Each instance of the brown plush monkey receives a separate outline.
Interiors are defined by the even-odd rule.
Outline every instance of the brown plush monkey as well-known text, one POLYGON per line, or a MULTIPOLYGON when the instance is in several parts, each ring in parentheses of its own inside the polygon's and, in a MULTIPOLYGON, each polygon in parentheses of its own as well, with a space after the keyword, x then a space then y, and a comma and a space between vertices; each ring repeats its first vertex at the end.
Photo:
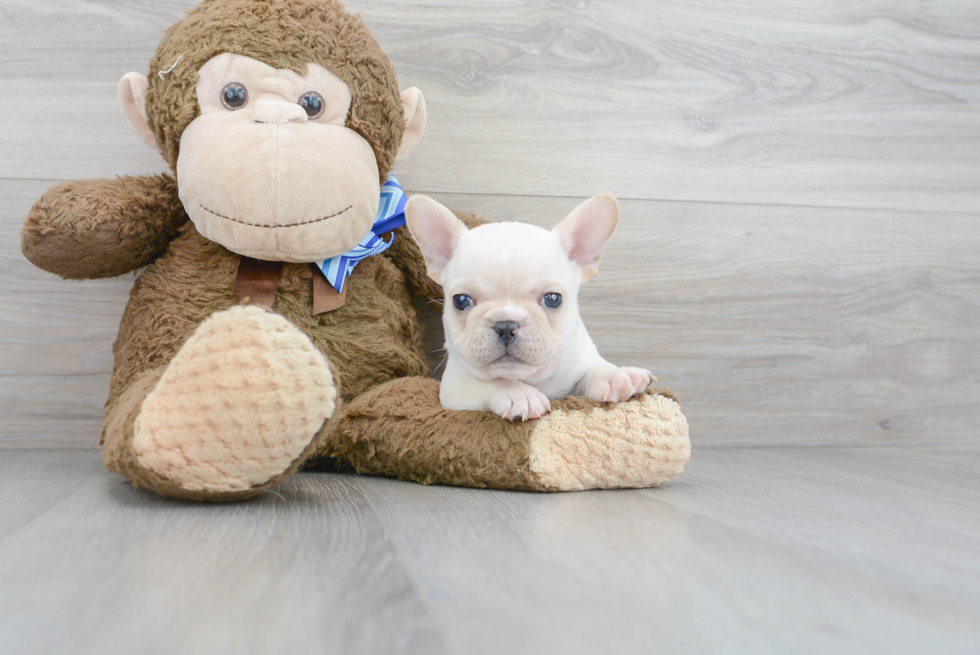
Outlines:
POLYGON ((652 393, 616 406, 604 406, 574 397, 554 404, 554 412, 537 421, 511 423, 487 413, 445 411, 438 404, 438 382, 428 379, 421 327, 413 299, 442 299, 441 289, 427 277, 419 249, 405 228, 396 229, 391 247, 360 262, 338 290, 311 263, 340 256, 358 245, 375 223, 381 188, 393 164, 408 154, 423 134, 426 106, 417 88, 399 93, 392 65, 361 21, 332 0, 206 0, 167 31, 150 65, 149 78, 131 72, 119 83, 123 109, 141 137, 160 150, 175 175, 70 182, 53 187, 34 205, 23 231, 23 252, 35 265, 66 278, 104 278, 147 266, 135 283, 114 347, 114 365, 102 439, 105 467, 161 494, 196 500, 241 500, 277 483, 303 465, 331 461, 360 471, 425 482, 527 490, 555 490, 656 485, 680 472, 690 453, 686 421, 669 392, 652 393))

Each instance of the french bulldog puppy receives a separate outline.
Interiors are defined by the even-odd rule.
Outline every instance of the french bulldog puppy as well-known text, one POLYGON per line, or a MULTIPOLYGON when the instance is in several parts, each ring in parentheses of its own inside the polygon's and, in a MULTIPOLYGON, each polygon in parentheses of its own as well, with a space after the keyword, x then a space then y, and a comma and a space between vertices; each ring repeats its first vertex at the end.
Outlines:
POLYGON ((602 249, 618 223, 619 205, 614 197, 605 193, 583 202, 551 231, 529 224, 510 222, 490 223, 469 229, 447 208, 427 196, 413 196, 406 207, 407 222, 425 257, 429 276, 442 285, 446 295, 443 316, 448 356, 439 398, 446 409, 491 411, 509 420, 537 418, 550 411, 550 401, 570 394, 583 395, 600 402, 620 402, 644 391, 655 378, 646 369, 614 366, 600 356, 579 315, 578 296, 579 286, 597 272, 602 249))

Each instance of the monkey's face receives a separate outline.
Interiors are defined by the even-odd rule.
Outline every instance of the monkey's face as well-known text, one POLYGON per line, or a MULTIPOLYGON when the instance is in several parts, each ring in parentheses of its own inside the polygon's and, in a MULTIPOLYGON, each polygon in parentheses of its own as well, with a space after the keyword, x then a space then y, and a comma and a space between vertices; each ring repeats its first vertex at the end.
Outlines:
POLYGON ((305 262, 321 260, 349 251, 367 234, 377 213, 380 194, 379 169, 372 146, 359 134, 345 126, 352 97, 347 84, 318 64, 309 64, 307 75, 276 69, 249 57, 227 53, 214 57, 200 68, 196 92, 201 114, 183 131, 176 167, 180 197, 186 211, 202 235, 239 254, 266 260, 305 262))

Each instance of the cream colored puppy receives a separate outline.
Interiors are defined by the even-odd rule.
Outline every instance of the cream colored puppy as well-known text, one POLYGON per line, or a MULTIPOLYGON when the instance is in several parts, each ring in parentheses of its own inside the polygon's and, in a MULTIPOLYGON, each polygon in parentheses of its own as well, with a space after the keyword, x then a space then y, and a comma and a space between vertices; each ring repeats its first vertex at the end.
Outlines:
POLYGON ((573 393, 603 402, 619 402, 644 391, 654 378, 647 369, 615 367, 600 356, 580 317, 577 298, 580 285, 597 272, 602 249, 618 223, 618 204, 612 195, 599 195, 582 203, 551 231, 529 224, 511 222, 491 223, 468 230, 448 208, 425 196, 413 196, 406 207, 406 220, 426 259, 429 276, 442 285, 445 293, 443 317, 448 357, 439 395, 446 409, 490 411, 509 419, 534 419, 550 411, 550 401, 573 393))

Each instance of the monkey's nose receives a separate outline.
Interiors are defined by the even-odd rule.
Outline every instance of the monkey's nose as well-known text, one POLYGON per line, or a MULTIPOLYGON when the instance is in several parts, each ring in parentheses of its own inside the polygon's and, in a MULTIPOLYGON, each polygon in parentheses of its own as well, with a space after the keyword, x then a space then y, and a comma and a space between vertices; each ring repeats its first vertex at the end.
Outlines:
POLYGON ((506 345, 510 344, 516 340, 516 335, 519 326, 516 322, 510 321, 502 321, 494 324, 493 329, 498 336, 499 341, 506 345))
POLYGON ((299 104, 276 100, 263 99, 256 102, 253 109, 253 119, 259 123, 282 124, 295 121, 302 122, 307 121, 307 115, 305 111, 299 104))

